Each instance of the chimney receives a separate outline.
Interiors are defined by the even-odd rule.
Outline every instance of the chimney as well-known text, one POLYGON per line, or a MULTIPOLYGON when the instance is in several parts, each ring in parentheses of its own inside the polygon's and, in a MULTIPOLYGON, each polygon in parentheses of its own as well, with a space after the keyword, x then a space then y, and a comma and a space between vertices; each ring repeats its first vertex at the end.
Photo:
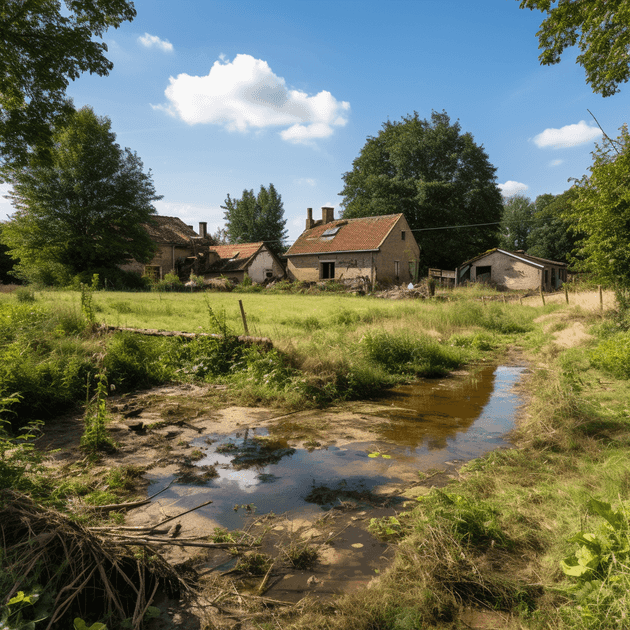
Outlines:
POLYGON ((324 225, 330 223, 334 221, 334 208, 332 207, 322 207, 322 224, 324 225))
POLYGON ((308 230, 314 227, 314 222, 312 214, 312 208, 307 208, 307 210, 306 229, 308 230))
POLYGON ((198 232, 200 237, 205 238, 207 237, 207 222, 199 222, 199 230, 198 232))

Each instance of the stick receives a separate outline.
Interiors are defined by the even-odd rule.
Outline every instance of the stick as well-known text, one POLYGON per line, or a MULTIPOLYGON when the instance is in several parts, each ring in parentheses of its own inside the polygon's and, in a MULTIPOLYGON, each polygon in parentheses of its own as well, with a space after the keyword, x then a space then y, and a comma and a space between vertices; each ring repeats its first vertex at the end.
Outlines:
POLYGON ((172 480, 166 487, 144 500, 140 501, 116 504, 111 504, 99 506, 86 506, 85 505, 86 509, 97 511, 101 510, 104 511, 110 511, 119 510, 130 509, 144 505, 150 502, 152 499, 168 489, 175 480, 172 480))
POLYGON ((217 548, 226 548, 242 546, 252 546, 239 543, 204 543, 192 541, 188 542, 185 540, 177 540, 168 538, 148 537, 130 537, 126 539, 116 540, 117 544, 124 545, 162 544, 186 547, 217 548))
POLYGON ((195 507, 181 513, 175 516, 170 517, 156 524, 154 528, 150 528, 152 529, 156 528, 164 524, 196 510, 210 504, 214 502, 210 500, 195 507))

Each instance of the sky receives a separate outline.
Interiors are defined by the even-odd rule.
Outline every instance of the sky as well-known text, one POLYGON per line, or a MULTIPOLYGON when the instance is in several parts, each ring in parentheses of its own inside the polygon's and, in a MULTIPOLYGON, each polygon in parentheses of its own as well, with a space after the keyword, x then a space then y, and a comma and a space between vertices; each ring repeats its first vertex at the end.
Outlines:
MULTIPOLYGON (((609 136, 616 137, 630 110, 630 86, 623 85, 619 94, 606 98, 593 94, 571 49, 557 66, 540 66, 537 33, 544 14, 520 9, 518 0, 393 0, 387 3, 368 0, 270 0, 254 2, 211 0, 136 0, 137 19, 103 35, 114 67, 109 76, 83 75, 68 87, 76 107, 91 106, 98 115, 110 117, 119 144, 137 151, 163 199, 155 203, 159 215, 177 216, 197 230, 199 222, 207 221, 209 233, 225 225, 223 205, 227 195, 239 199, 243 191, 273 184, 282 197, 290 244, 304 229, 307 206, 319 219, 321 206, 334 206, 339 217, 344 172, 350 171, 368 137, 377 135, 383 124, 417 112, 421 118, 430 118, 432 110, 445 112, 484 147, 505 196, 520 192, 532 198, 545 193, 559 194, 588 171, 592 151, 602 135, 589 109, 609 136)), ((11 205, 2 200, 0 214, 11 214, 11 205)))

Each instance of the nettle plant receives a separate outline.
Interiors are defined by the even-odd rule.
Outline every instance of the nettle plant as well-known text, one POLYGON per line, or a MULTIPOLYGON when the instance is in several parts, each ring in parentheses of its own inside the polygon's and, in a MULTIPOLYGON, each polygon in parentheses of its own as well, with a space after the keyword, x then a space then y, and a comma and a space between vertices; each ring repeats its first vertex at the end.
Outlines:
POLYGON ((628 522, 629 514, 628 506, 622 504, 617 511, 613 511, 611 504, 592 499, 587 504, 590 511, 605 520, 594 532, 579 532, 570 538, 569 542, 578 544, 575 552, 561 561, 562 571, 574 582, 569 590, 582 603, 596 603, 603 604, 607 598, 616 599, 616 591, 620 588, 625 591, 630 583, 630 571, 628 564, 630 557, 630 527, 628 522))

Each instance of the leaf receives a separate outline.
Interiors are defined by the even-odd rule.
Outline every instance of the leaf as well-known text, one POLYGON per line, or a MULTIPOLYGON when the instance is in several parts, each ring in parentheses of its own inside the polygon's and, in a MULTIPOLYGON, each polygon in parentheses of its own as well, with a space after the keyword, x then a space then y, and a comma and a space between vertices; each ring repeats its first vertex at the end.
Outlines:
POLYGON ((391 459, 391 456, 389 455, 384 454, 383 453, 382 458, 387 459, 391 459))
POLYGON ((617 531, 623 528, 625 522, 620 510, 614 512, 610 503, 602 502, 592 498, 588 503, 588 506, 591 511, 603 518, 617 531))
POLYGON ((368 456, 370 458, 376 458, 381 454, 377 452, 372 452, 374 453, 369 453, 368 456))

